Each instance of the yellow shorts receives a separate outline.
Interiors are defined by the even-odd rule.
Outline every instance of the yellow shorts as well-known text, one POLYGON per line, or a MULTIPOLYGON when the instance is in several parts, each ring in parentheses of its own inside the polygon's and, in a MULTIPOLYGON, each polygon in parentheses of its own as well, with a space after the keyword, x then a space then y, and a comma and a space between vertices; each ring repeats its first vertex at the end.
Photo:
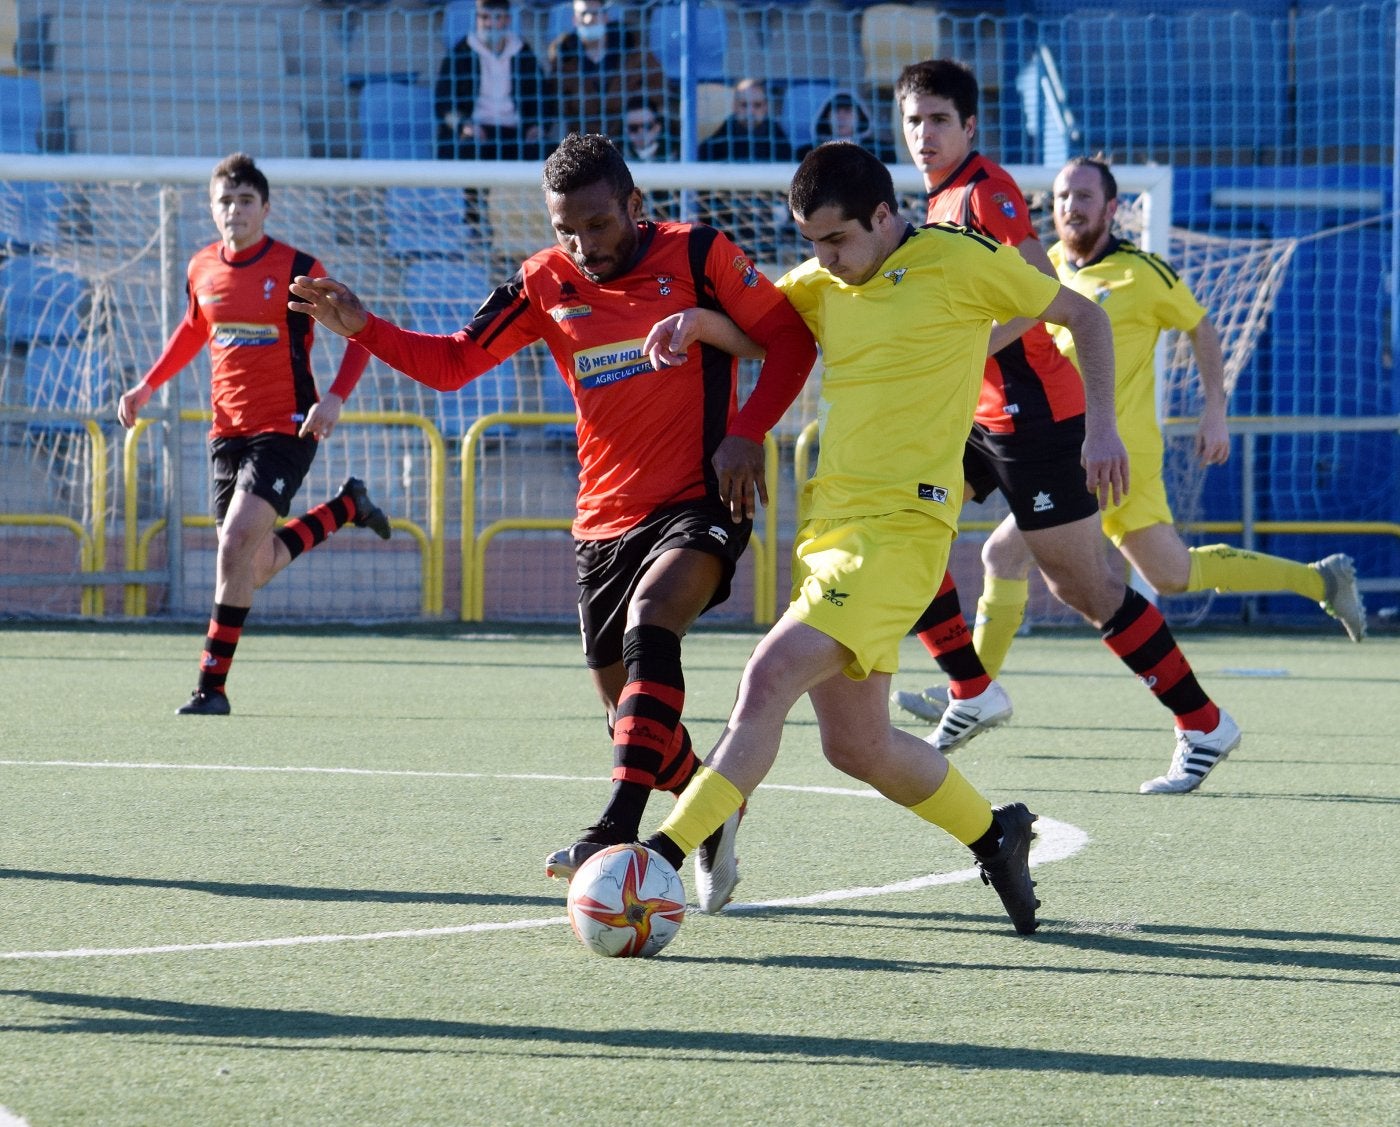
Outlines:
POLYGON ((1174 524, 1174 519, 1168 501, 1159 459, 1149 473, 1145 473, 1137 461, 1130 463, 1130 492, 1121 505, 1111 506, 1101 514, 1103 531, 1116 546, 1120 546, 1126 534, 1158 524, 1174 524))
POLYGON ((809 521, 799 528, 793 551, 791 603, 785 614, 818 630, 850 649, 855 657, 844 671, 851 679, 862 680, 874 671, 897 672, 900 642, 931 601, 945 573, 954 532, 946 523, 928 514, 906 510, 875 516, 809 521))

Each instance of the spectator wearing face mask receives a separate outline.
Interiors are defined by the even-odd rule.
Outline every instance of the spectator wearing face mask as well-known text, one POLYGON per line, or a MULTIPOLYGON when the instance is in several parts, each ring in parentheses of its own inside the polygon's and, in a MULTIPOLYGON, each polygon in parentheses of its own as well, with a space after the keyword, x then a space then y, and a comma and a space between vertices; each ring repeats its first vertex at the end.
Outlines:
POLYGON ((667 88, 660 64, 635 33, 601 0, 573 0, 573 28, 556 39, 547 51, 560 105, 565 133, 600 134, 615 138, 623 137, 625 108, 630 98, 639 97, 663 106, 667 105, 667 88))
POLYGON ((550 87, 534 51, 511 29, 511 0, 477 0, 474 31, 460 40, 442 61, 435 88, 435 108, 439 123, 437 156, 441 159, 495 160, 535 160, 544 157, 545 123, 554 115, 550 87))

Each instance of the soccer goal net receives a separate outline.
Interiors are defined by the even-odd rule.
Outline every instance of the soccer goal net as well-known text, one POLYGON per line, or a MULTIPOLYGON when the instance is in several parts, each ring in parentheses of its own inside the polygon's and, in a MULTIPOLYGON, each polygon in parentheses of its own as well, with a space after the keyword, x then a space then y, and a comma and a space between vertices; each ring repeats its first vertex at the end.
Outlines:
MULTIPOLYGON (((158 394, 138 435, 115 425, 115 401, 150 365, 184 310, 184 267, 191 253, 213 240, 205 161, 25 156, 0 184, 0 206, 39 209, 42 235, 1 263, 0 322, 6 330, 0 381, 0 471, 7 483, 0 539, 6 577, 0 605, 13 613, 206 614, 214 564, 206 445, 209 375, 204 355, 158 394)), ((456 393, 437 394, 374 361, 349 403, 345 423, 319 455, 293 512, 318 504, 354 472, 396 521, 389 543, 350 530, 298 561, 257 596, 260 618, 354 620, 447 616, 572 620, 575 598, 572 546, 566 532, 576 485, 570 398, 547 352, 536 346, 456 393)), ((423 332, 452 332, 530 254, 552 242, 535 165, 342 161, 266 161, 272 190, 267 232, 316 256, 380 315, 423 332)), ((1157 167, 1117 168, 1130 235, 1176 263, 1222 330, 1231 379, 1247 361, 1287 262, 1287 244, 1210 239, 1169 227, 1170 170, 1157 167)), ((773 277, 807 256, 783 204, 790 166, 654 165, 634 170, 655 218, 705 219, 732 234, 773 277)), ((767 561, 746 564, 717 620, 764 621, 786 602, 786 551, 795 525, 795 452, 812 439, 819 371, 778 428, 774 532, 767 561)), ((1192 415, 1196 404, 1189 350, 1170 345, 1164 367, 1164 414, 1192 415)), ((1004 512, 992 504, 973 512, 954 557, 961 587, 975 599, 979 536, 1004 512)), ((1178 516, 1189 521, 1200 484, 1185 442, 1173 442, 1171 479, 1178 516)), ((321 330, 312 363, 323 391, 336 370, 344 341, 321 330)), ((1044 221, 1053 168, 1013 168, 1044 221)), ((896 172, 911 219, 921 219, 923 194, 913 173, 896 172)), ((1032 621, 1076 621, 1050 599, 1035 600, 1032 621)), ((745 390, 757 366, 743 365, 745 390)))

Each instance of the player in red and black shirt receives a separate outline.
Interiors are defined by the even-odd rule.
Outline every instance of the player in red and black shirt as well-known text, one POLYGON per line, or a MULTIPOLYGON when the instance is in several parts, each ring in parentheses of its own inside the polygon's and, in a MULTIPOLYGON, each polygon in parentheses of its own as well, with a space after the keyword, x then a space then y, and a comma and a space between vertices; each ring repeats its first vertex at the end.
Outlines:
MULTIPOLYGON (((734 568, 750 534, 755 493, 766 502, 762 440, 798 393, 815 358, 815 342, 790 304, 727 237, 709 226, 642 221, 642 197, 623 158, 607 137, 571 134, 544 165, 545 201, 558 244, 530 257, 510 281, 496 289, 462 330, 449 336, 410 332, 368 313, 349 289, 332 279, 298 279, 292 307, 364 345, 371 353, 423 384, 444 391, 459 388, 535 340, 547 344, 576 404, 580 482, 574 527, 584 654, 607 714, 614 749, 613 792, 602 816, 578 842, 547 857, 546 873, 567 879, 584 859, 608 844, 635 840, 651 789, 680 793, 700 764, 681 719, 684 697, 680 640, 698 615, 727 598, 734 568), (693 344, 686 329, 670 354, 653 361, 647 341, 653 327, 695 307, 722 312, 767 351, 756 387, 740 411, 736 400, 737 361, 712 343, 693 344)), ((738 876, 732 860, 738 813, 700 849, 696 890, 702 910, 722 909, 738 876)))
POLYGON ((363 482, 352 476, 333 498, 277 529, 313 460, 319 442, 335 428, 344 402, 364 371, 369 353, 352 343, 326 398, 320 400, 310 366, 314 322, 304 314, 288 311, 286 297, 293 277, 323 270, 314 257, 266 236, 263 226, 270 209, 268 181, 250 157, 242 153, 230 155, 213 170, 210 187, 211 211, 221 239, 193 255, 187 270, 188 308, 153 367, 119 401, 118 418, 131 428, 156 389, 182 371, 208 343, 212 367, 210 451, 213 465, 213 504, 218 533, 215 596, 196 689, 178 714, 229 715, 225 681, 255 592, 302 553, 350 522, 389 538, 389 520, 369 498, 363 482))
MULTIPOLYGON (((1103 543, 1098 508, 1119 499, 1129 486, 1127 453, 1116 430, 1112 373, 1086 385, 1042 324, 1022 321, 999 327, 993 333, 981 396, 964 463, 969 496, 980 501, 999 487, 1012 507, 1007 520, 1019 529, 1054 595, 1097 626, 1105 643, 1174 714, 1178 745, 1214 762, 1239 744, 1239 728, 1203 691, 1160 613, 1110 569, 1103 543), (1111 465, 1114 487, 1096 497, 1086 486, 1085 466, 1111 465)), ((1057 275, 1029 220, 1023 194, 1006 171, 973 149, 979 88, 969 68, 951 60, 930 60, 906 66, 894 87, 907 147, 928 189, 927 221, 954 221, 1017 248, 1026 260, 1053 278, 1057 275)), ((949 677, 948 702, 931 741, 946 753, 1011 716, 1011 702, 983 664, 959 608, 956 590, 949 575, 914 630, 949 677)), ((977 609, 982 631, 1015 631, 1020 622, 997 621, 998 604, 1014 602, 997 588, 1024 579, 996 576, 986 555, 989 582, 977 609)), ((936 689, 919 694, 894 693, 895 703, 925 716, 937 706, 936 689)))

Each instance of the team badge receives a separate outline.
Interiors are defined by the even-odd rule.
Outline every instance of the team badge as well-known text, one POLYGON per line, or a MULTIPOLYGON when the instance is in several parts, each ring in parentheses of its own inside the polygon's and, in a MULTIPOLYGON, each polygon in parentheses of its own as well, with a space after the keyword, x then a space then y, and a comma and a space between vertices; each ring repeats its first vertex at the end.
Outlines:
POLYGON ((947 503, 948 491, 946 487, 938 486, 919 482, 918 489, 918 496, 920 500, 932 501, 941 504, 947 503))
POLYGON ((266 276, 263 281, 264 300, 270 300, 272 297, 277 287, 277 280, 271 276, 266 276))
POLYGON ((1036 494, 1033 499, 1033 511, 1038 512, 1044 512, 1052 510, 1055 507, 1053 501, 1049 495, 1043 491, 1036 494))
POLYGON ((758 273, 755 266, 744 256, 740 255, 733 260, 732 266, 741 273, 743 284, 747 287, 753 287, 757 285, 758 279, 758 273))
POLYGON ((898 268, 884 272, 882 276, 891 280, 893 285, 897 286, 902 280, 907 271, 907 268, 898 268))
POLYGON ((1003 193, 995 193, 992 198, 993 201, 1008 218, 1014 218, 1018 212, 1015 203, 1003 193))
POLYGON ((662 274, 657 276, 656 280, 658 284, 660 296, 668 296, 672 293, 671 284, 674 280, 674 276, 662 274))

